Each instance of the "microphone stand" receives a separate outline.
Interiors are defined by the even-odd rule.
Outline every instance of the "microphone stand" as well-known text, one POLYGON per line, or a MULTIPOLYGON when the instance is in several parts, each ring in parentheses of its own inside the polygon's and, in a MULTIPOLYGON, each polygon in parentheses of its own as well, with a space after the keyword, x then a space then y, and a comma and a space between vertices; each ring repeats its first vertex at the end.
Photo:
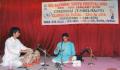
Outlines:
POLYGON ((61 56, 61 62, 59 66, 58 65, 58 70, 63 70, 63 68, 62 68, 64 64, 63 63, 63 58, 62 60, 63 56, 63 50, 62 46, 63 44, 63 40, 61 43, 61 50, 60 48, 61 56))
POLYGON ((89 61, 88 65, 96 65, 92 62, 93 58, 95 58, 94 54, 93 56, 93 52, 91 48, 90 48, 89 52, 90 50, 90 63, 89 61))
POLYGON ((46 56, 48 55, 46 51, 47 50, 44 50, 39 47, 38 49, 42 51, 44 54, 44 64, 42 65, 43 67, 38 70, 47 70, 47 66, 49 66, 46 62, 46 56))

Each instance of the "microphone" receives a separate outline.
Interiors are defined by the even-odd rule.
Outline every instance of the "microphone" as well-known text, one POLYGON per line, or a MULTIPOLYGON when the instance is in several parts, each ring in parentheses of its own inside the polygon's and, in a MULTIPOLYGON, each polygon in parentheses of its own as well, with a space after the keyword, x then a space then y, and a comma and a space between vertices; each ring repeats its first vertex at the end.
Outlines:
POLYGON ((37 48, 40 52, 41 51, 50 57, 51 55, 47 53, 46 49, 42 49, 40 44, 37 44, 37 48))

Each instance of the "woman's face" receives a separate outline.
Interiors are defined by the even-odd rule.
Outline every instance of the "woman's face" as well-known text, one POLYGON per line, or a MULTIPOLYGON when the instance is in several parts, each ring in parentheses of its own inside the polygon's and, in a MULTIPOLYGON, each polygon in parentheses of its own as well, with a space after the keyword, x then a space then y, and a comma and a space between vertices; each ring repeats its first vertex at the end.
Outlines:
POLYGON ((69 37, 63 36, 63 41, 66 42, 69 40, 69 37))
POLYGON ((15 33, 13 33, 13 36, 17 38, 20 36, 20 32, 18 31, 15 33))

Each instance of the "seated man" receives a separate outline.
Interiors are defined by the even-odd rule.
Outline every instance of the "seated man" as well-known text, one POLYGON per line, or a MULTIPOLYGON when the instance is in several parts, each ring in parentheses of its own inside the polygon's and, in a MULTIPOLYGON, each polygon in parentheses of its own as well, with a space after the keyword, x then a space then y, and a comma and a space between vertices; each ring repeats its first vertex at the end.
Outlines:
POLYGON ((57 48, 54 50, 54 54, 58 56, 52 59, 54 60, 51 60, 55 63, 68 63, 69 59, 73 57, 72 56, 76 55, 75 54, 75 50, 74 45, 73 43, 69 41, 69 37, 68 33, 64 33, 62 36, 62 41, 57 44, 57 48))
POLYGON ((3 66, 11 66, 11 65, 15 67, 19 67, 24 66, 24 62, 22 61, 20 56, 21 52, 28 53, 28 52, 33 53, 33 50, 32 49, 27 47, 22 44, 18 38, 20 35, 20 29, 16 27, 12 27, 9 34, 11 36, 6 40, 5 44, 4 55, 2 59, 3 62, 0 64, 3 66))

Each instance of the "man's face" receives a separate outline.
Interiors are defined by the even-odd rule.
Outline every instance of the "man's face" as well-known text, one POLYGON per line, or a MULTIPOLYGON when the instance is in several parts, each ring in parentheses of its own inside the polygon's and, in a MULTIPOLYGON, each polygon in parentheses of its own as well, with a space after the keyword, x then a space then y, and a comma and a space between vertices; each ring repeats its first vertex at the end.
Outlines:
POLYGON ((63 41, 66 42, 69 40, 69 37, 63 36, 63 41))
POLYGON ((17 39, 20 35, 20 32, 18 31, 15 33, 13 33, 13 37, 14 35, 17 39))

